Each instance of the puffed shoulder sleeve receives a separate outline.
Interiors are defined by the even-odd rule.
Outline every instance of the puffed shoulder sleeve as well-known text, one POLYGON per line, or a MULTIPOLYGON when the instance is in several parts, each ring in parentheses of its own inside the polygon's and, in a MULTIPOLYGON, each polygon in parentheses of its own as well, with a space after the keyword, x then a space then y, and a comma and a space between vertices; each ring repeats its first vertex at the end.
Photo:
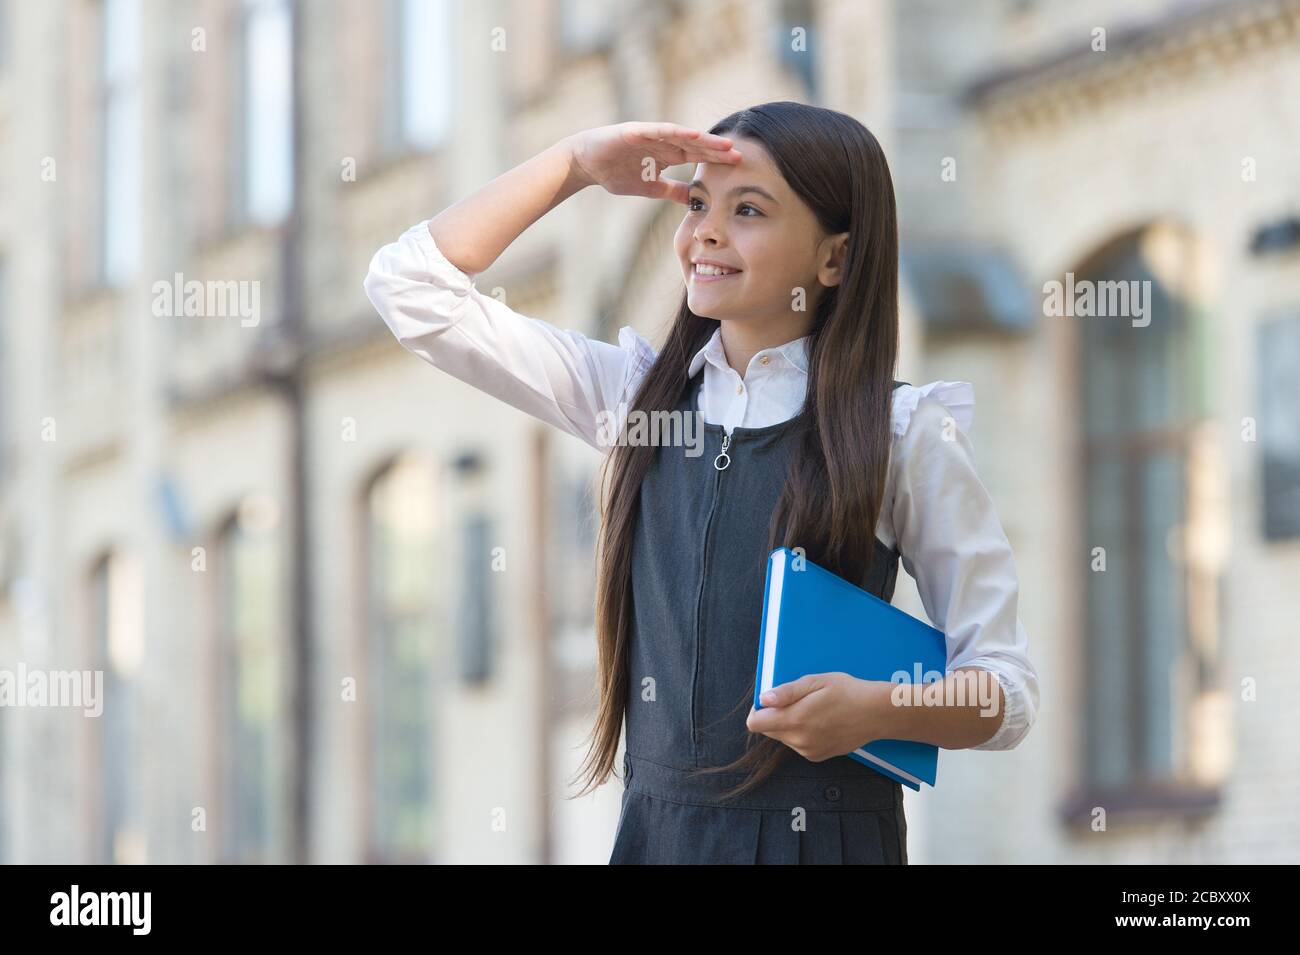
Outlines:
POLYGON ((905 384, 895 390, 892 407, 892 423, 894 435, 901 437, 906 433, 910 421, 922 399, 932 397, 946 408, 960 429, 969 433, 972 427, 975 401, 973 387, 970 382, 937 380, 920 386, 905 384))
POLYGON ((986 750, 1012 749, 1024 738, 1036 718, 1039 697, 1037 674, 1028 656, 1028 636, 1018 616, 1018 578, 1012 551, 988 492, 978 476, 969 432, 973 419, 974 395, 971 383, 935 381, 920 387, 904 385, 896 389, 894 412, 895 434, 891 515, 902 563, 915 582, 930 622, 946 634, 949 673, 961 667, 976 667, 993 673, 1006 697, 1002 722, 992 737, 973 749, 986 750))
POLYGON ((428 363, 454 377, 582 440, 604 453, 611 449, 623 422, 632 389, 656 356, 649 343, 627 326, 621 329, 617 346, 512 310, 503 300, 478 289, 474 278, 449 261, 438 247, 424 219, 375 253, 363 284, 367 296, 401 346, 428 363))

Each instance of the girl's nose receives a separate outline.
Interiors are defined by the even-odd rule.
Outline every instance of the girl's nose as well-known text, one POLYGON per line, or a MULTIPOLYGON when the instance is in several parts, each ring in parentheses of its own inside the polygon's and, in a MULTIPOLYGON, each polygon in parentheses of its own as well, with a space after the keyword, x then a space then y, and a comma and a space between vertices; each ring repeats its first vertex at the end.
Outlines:
POLYGON ((715 226, 711 218, 707 217, 698 224, 693 236, 698 242, 710 241, 717 242, 721 237, 720 231, 715 226))

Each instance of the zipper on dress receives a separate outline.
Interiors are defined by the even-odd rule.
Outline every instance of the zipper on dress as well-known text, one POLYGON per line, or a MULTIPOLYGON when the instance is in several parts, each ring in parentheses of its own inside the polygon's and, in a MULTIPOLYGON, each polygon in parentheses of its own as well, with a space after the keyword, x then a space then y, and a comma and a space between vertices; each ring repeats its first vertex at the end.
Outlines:
POLYGON ((701 620, 702 599, 706 579, 708 575, 709 545, 713 517, 717 508, 720 492, 721 472, 729 466, 730 458, 728 451, 732 436, 724 431, 720 453, 714 458, 715 482, 712 501, 706 522, 699 588, 697 592, 695 644, 696 648, 691 690, 690 717, 691 747, 697 767, 698 765, 701 736, 697 728, 696 700, 702 641, 701 620))
POLYGON ((715 469, 719 471, 725 470, 730 462, 730 458, 727 452, 732 436, 724 431, 720 453, 715 457, 714 464, 715 469))

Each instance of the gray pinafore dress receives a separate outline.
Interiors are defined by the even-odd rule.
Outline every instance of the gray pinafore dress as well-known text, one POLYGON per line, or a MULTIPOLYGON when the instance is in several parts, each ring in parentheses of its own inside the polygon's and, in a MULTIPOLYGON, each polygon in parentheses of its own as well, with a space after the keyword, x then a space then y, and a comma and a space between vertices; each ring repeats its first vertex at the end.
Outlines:
MULTIPOLYGON (((642 485, 632 556, 634 615, 629 650, 629 687, 625 726, 624 793, 610 863, 817 864, 858 863, 907 864, 902 785, 843 755, 815 764, 791 750, 773 775, 749 792, 723 801, 720 794, 742 782, 744 774, 690 775, 691 768, 727 764, 744 753, 750 702, 737 706, 751 688, 756 666, 766 567, 768 526, 806 418, 799 416, 764 428, 733 428, 725 469, 715 468, 725 430, 718 424, 704 424, 704 453, 692 458, 683 447, 660 446, 642 485)), ((864 589, 890 601, 897 576, 898 553, 878 540, 864 589)), ((698 380, 692 380, 676 410, 698 412, 698 380)))

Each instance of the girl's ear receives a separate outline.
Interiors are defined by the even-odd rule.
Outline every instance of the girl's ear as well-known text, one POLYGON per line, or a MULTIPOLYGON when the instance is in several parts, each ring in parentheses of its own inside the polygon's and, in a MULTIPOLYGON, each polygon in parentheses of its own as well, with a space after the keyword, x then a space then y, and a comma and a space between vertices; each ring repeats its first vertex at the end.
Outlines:
POLYGON ((830 287, 838 285, 842 278, 842 271, 847 250, 848 232, 844 232, 829 236, 823 241, 820 253, 822 257, 822 263, 818 271, 818 280, 823 286, 830 287))

